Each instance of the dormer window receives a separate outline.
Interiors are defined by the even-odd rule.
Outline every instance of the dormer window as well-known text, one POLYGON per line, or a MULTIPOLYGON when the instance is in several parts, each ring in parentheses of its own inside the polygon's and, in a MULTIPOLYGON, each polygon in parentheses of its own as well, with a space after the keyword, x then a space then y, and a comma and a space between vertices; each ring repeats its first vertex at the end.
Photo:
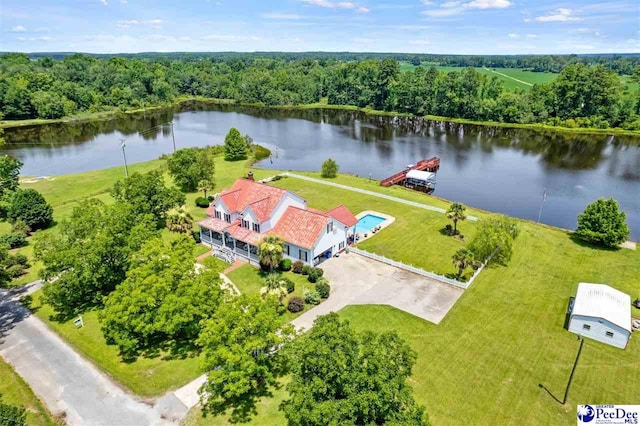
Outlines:
POLYGON ((260 233, 260 224, 256 223, 254 223, 253 226, 253 231, 259 233, 260 233))
POLYGON ((249 221, 248 221, 244 219, 242 219, 241 222, 241 227, 249 229, 249 221))
POLYGON ((333 222, 329 222, 327 225, 327 233, 330 233, 333 229, 333 222))
POLYGON ((215 210, 215 218, 220 219, 221 219, 221 212, 217 210, 215 210))
POLYGON ((229 222, 229 223, 231 222, 231 218, 230 214, 226 213, 224 213, 224 220, 225 222, 229 222))

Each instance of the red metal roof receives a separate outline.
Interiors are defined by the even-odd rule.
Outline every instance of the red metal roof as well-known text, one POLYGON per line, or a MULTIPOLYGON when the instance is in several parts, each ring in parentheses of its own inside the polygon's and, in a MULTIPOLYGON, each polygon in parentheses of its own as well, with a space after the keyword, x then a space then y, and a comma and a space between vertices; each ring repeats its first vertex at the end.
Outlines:
POLYGON ((327 214, 339 222, 349 227, 353 226, 357 224, 358 220, 343 204, 325 213, 327 214))
POLYGON ((326 215, 312 211, 290 206, 286 210, 272 231, 277 235, 287 242, 307 249, 312 249, 315 243, 325 230, 329 219, 326 215))
POLYGON ((222 220, 212 217, 210 217, 198 222, 198 225, 217 232, 221 232, 228 227, 232 225, 231 224, 222 220))
POLYGON ((264 234, 258 233, 250 229, 244 228, 240 226, 240 220, 237 220, 231 223, 226 222, 220 219, 214 218, 208 218, 198 222, 199 226, 221 233, 226 232, 234 238, 241 241, 257 246, 259 243, 265 236, 264 234))
POLYGON ((287 191, 283 189, 271 186, 246 179, 237 179, 229 190, 224 190, 220 193, 219 197, 231 212, 242 212, 249 204, 260 222, 269 218, 271 214, 287 191))

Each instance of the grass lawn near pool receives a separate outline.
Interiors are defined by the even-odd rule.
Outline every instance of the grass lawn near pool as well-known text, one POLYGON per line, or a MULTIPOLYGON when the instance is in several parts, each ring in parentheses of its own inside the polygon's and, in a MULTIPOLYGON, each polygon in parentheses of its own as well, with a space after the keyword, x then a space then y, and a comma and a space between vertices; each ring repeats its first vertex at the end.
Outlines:
POLYGON ((115 345, 107 345, 102 332, 97 309, 83 314, 84 327, 78 328, 73 324, 73 320, 59 322, 52 319, 54 312, 50 306, 40 302, 42 291, 37 291, 32 296, 32 300, 29 306, 43 322, 77 351, 91 361, 104 372, 135 394, 143 397, 160 396, 170 390, 178 388, 201 375, 198 357, 189 357, 182 359, 169 359, 162 356, 151 358, 139 357, 135 362, 124 362, 121 358, 115 345))
POLYGON ((34 393, 28 385, 1 356, 0 359, 0 390, 0 402, 8 404, 20 406, 26 409, 27 413, 27 425, 52 426, 60 423, 53 418, 44 405, 34 393))
MULTIPOLYGON (((241 293, 249 295, 260 294, 260 290, 263 286, 263 282, 264 278, 267 274, 259 269, 248 264, 246 264, 227 274, 228 278, 237 286, 241 293)), ((315 284, 308 281, 306 276, 288 271, 281 274, 295 283, 295 289, 293 293, 287 295, 283 300, 285 307, 290 298, 295 296, 303 298, 305 288, 311 290, 315 289, 315 284)), ((299 316, 306 311, 315 307, 305 303, 304 310, 297 313, 292 313, 287 310, 282 316, 282 322, 285 323, 290 321, 299 316)))
MULTIPOLYGON (((291 190, 306 199, 310 207, 327 210, 342 204, 349 208, 354 215, 369 209, 396 217, 395 222, 365 241, 358 244, 358 248, 410 264, 423 269, 441 274, 450 274, 456 272, 451 259, 454 253, 466 244, 440 232, 451 221, 442 213, 421 209, 385 199, 290 177, 276 181, 272 184, 291 190)), ((407 199, 436 205, 444 208, 449 204, 418 193, 409 194, 408 190, 379 191, 381 192, 402 195, 407 199)), ((476 229, 476 222, 464 221, 458 227, 468 242, 473 236, 476 229)), ((337 183, 348 182, 352 185, 374 190, 363 178, 346 177, 337 183)), ((381 189, 390 189, 376 186, 381 189)))

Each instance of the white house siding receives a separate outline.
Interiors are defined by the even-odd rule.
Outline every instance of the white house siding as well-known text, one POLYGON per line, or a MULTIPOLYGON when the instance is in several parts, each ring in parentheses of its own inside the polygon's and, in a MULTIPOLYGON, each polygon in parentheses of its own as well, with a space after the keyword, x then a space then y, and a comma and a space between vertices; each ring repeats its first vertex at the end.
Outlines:
POLYGON ((623 349, 626 347, 630 333, 626 330, 604 319, 580 315, 572 315, 569 324, 569 331, 582 336, 623 349), (612 332, 614 337, 607 337, 606 332, 612 332), (585 324, 591 327, 589 330, 582 328, 585 324))
POLYGON ((269 218, 261 225, 265 228, 261 232, 266 232, 274 227, 278 222, 284 213, 286 209, 290 206, 297 207, 306 210, 306 203, 303 199, 299 197, 294 194, 287 192, 281 199, 276 207, 271 214, 270 218, 269 218))
POLYGON ((313 257, 319 256, 327 250, 332 249, 332 256, 340 250, 340 243, 343 242, 344 244, 342 248, 345 248, 347 243, 347 231, 344 226, 344 225, 332 219, 333 230, 327 233, 326 229, 316 243, 314 249, 313 257))
POLYGON ((285 242, 285 247, 284 256, 290 259, 294 262, 298 260, 302 260, 306 264, 313 266, 313 256, 310 250, 302 248, 298 246, 285 242), (299 250, 307 253, 307 261, 305 262, 303 253, 302 258, 299 257, 299 250), (289 254, 287 254, 287 245, 289 248, 289 254))

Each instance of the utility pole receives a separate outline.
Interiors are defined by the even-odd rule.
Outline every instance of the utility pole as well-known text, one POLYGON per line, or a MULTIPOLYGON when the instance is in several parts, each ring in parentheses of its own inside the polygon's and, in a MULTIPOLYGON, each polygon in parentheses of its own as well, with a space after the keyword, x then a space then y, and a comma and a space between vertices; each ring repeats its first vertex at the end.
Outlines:
POLYGON ((569 391, 574 375, 580 356, 583 346, 584 340, 581 335, 580 337, 579 335, 580 340, 580 344, 574 364, 567 385, 562 403, 563 405, 566 403, 568 396, 569 391))
POLYGON ((547 191, 545 187, 543 194, 542 200, 540 206, 537 222, 538 223, 540 223, 543 206, 545 199, 546 201, 547 195, 547 191))
POLYGON ((123 155, 125 170, 125 175, 128 179, 129 175, 128 174, 128 169, 125 150, 126 145, 125 143, 125 139, 120 139, 123 155))
POLYGON ((173 121, 170 122, 171 126, 171 131, 173 143, 173 151, 175 154, 176 148, 176 146, 174 134, 174 126, 173 121))

